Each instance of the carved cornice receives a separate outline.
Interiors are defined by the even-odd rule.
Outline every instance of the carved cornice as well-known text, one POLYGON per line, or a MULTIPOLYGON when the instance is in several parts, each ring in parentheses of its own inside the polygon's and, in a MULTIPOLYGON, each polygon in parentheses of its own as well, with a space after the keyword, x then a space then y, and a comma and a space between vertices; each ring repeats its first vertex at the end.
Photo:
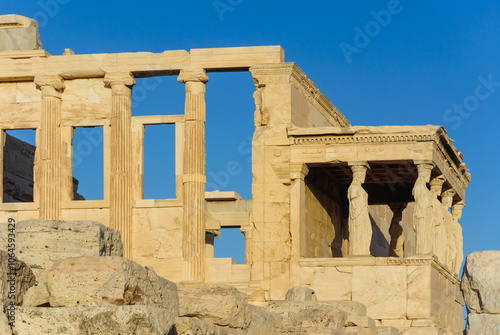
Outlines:
POLYGON ((283 63, 279 64, 258 64, 249 68, 257 88, 272 84, 290 84, 301 92, 301 93, 313 106, 317 108, 330 123, 335 126, 346 127, 350 126, 349 122, 341 112, 331 103, 327 97, 322 94, 318 88, 304 73, 295 63, 283 63))
MULTIPOLYGON (((290 140, 292 145, 302 146, 313 145, 331 145, 375 143, 403 143, 434 142, 436 157, 439 161, 441 171, 448 181, 452 183, 458 194, 463 197, 466 189, 470 180, 470 175, 467 171, 466 165, 461 161, 464 157, 452 145, 443 127, 434 127, 422 126, 421 130, 416 127, 407 127, 414 128, 412 134, 405 130, 401 133, 390 133, 391 131, 384 133, 382 128, 387 129, 392 127, 381 127, 378 131, 376 127, 331 128, 336 132, 331 132, 323 134, 317 133, 298 133, 298 130, 289 131, 290 140)), ((326 133, 329 129, 325 128, 326 133)))

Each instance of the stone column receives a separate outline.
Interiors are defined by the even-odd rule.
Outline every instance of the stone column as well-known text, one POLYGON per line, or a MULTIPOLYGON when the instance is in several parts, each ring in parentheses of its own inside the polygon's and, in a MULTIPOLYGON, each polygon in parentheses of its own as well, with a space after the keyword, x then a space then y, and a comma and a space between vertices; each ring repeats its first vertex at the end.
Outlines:
POLYGON ((39 151, 40 159, 36 160, 40 166, 39 183, 38 187, 39 193, 39 219, 56 220, 61 219, 62 178, 63 174, 62 167, 62 138, 60 125, 61 121, 61 106, 62 92, 65 87, 63 79, 59 76, 36 76, 34 80, 36 84, 40 89, 42 93, 42 110, 40 136, 41 141, 39 151))
POLYGON ((462 216, 462 211, 465 205, 465 201, 459 201, 454 203, 451 208, 453 220, 453 237, 455 244, 456 252, 455 257, 455 261, 453 265, 453 269, 455 274, 459 275, 464 257, 463 252, 463 239, 462 228, 459 222, 462 216))
POLYGON ((391 237, 390 244, 389 253, 389 257, 404 257, 404 240, 405 240, 403 228, 400 223, 402 219, 402 214, 408 203, 392 203, 388 205, 393 213, 393 215, 389 231, 391 237))
POLYGON ((432 218, 434 225, 435 232, 434 235, 434 241, 433 252, 438 258, 440 262, 444 264, 446 262, 446 258, 448 241, 446 229, 444 221, 444 215, 442 206, 438 198, 442 192, 442 187, 445 181, 445 177, 441 175, 434 178, 430 181, 432 209, 432 218))
POLYGON ((427 184, 429 183, 433 166, 434 165, 422 163, 417 165, 418 171, 418 177, 412 191, 415 202, 415 206, 413 220, 413 226, 416 232, 416 254, 432 254, 434 242, 434 228, 432 220, 432 202, 430 190, 428 189, 427 184))
POLYGON ((454 221, 452 216, 450 212, 450 209, 453 203, 453 198, 456 193, 453 189, 448 189, 442 193, 441 197, 442 209, 444 216, 444 222, 446 230, 448 244, 446 246, 446 258, 445 263, 452 272, 453 272, 456 261, 457 253, 457 246, 455 242, 454 235, 454 221))
POLYGON ((112 90, 111 145, 111 159, 110 184, 111 188, 110 197, 110 227, 120 231, 123 243, 124 251, 124 257, 131 258, 132 254, 132 209, 133 205, 132 194, 132 152, 131 129, 131 101, 132 87, 135 83, 134 76, 130 73, 107 73, 104 79, 104 83, 110 86, 112 90))
POLYGON ((305 192, 306 188, 305 179, 309 172, 309 167, 305 164, 290 164, 290 177, 292 181, 290 192, 290 224, 291 246, 290 271, 290 287, 296 286, 300 286, 300 259, 305 252, 306 246, 305 230, 304 226, 306 221, 306 199, 305 192))
POLYGON ((353 173, 353 180, 348 190, 349 210, 349 222, 348 226, 349 232, 349 253, 351 256, 370 255, 370 246, 373 234, 372 230, 371 221, 369 215, 368 195, 362 186, 366 177, 366 172, 369 166, 367 162, 357 162, 355 163, 349 163, 353 173))
POLYGON ((183 242, 182 249, 183 261, 182 280, 186 282, 203 283, 205 275, 205 226, 206 222, 205 209, 205 186, 206 182, 205 169, 205 123, 206 115, 205 96, 206 84, 208 77, 203 69, 195 70, 181 70, 178 81, 185 84, 185 91, 186 95, 185 106, 184 172, 183 177, 184 199, 183 242))

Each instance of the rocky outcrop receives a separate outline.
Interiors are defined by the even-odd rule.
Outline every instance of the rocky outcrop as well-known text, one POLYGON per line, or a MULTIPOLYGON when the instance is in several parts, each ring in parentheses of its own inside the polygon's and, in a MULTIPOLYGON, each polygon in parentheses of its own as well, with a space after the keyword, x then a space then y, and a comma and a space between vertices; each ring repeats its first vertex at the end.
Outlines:
MULTIPOLYGON (((156 334, 199 335, 324 334, 344 335, 348 334, 397 335, 395 329, 386 327, 377 329, 373 320, 367 316, 365 306, 357 302, 341 301, 317 301, 315 291, 305 287, 295 287, 289 290, 284 301, 271 302, 266 308, 249 304, 247 294, 240 292, 234 286, 216 284, 202 285, 177 285, 157 275, 154 270, 122 257, 122 246, 119 233, 98 223, 87 221, 72 222, 34 220, 18 222, 16 229, 16 251, 23 259, 37 269, 35 276, 25 262, 17 261, 18 276, 17 282, 19 295, 15 312, 14 333, 23 335, 40 334, 156 334)), ((13 334, 3 313, 0 317, 0 334, 13 334)), ((5 252, 0 252, 0 259, 4 268, 0 268, 0 282, 7 278, 5 267, 7 256, 5 252)))
POLYGON ((167 310, 151 306, 116 306, 112 307, 79 307, 47 308, 19 307, 17 311, 17 317, 14 329, 14 335, 51 335, 55 334, 62 335, 106 335, 110 334, 131 335, 137 334, 154 335, 172 334, 175 321, 174 316, 167 310))
POLYGON ((500 334, 500 251, 485 251, 481 252, 473 252, 467 256, 462 279, 461 286, 468 313, 468 319, 466 329, 466 335, 496 335, 500 334))
POLYGON ((250 308, 248 302, 248 296, 240 292, 234 287, 226 285, 210 284, 212 285, 187 286, 179 285, 178 289, 179 299, 179 316, 191 317, 208 321, 220 326, 243 329, 247 328, 250 322, 250 308))
MULTIPOLYGON (((16 246, 18 258, 31 266, 39 270, 49 270, 56 261, 73 257, 86 256, 123 256, 123 246, 121 241, 120 232, 112 229, 100 223, 89 221, 63 221, 41 220, 27 220, 16 223, 16 246)), ((0 229, 0 249, 6 249, 7 245, 7 225, 3 225, 0 229)))
POLYGON ((176 284, 158 276, 151 268, 145 268, 133 261, 120 257, 105 257, 91 256, 66 259, 56 263, 48 273, 48 283, 49 303, 51 307, 100 306, 144 305, 167 309, 176 317, 179 309, 176 284))
POLYGON ((0 249, 0 296, 3 302, 11 301, 13 296, 16 304, 22 304, 24 295, 28 290, 31 287, 35 285, 35 277, 33 273, 26 263, 19 260, 14 257, 9 257, 9 252, 0 249))

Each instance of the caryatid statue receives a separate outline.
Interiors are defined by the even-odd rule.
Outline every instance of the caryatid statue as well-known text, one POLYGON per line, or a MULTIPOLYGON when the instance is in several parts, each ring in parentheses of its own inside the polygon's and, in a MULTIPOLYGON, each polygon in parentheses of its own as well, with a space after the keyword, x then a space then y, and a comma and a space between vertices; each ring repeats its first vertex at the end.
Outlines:
POLYGON ((389 206, 393 214, 389 230, 390 238, 391 236, 389 252, 389 257, 404 257, 404 233, 403 228, 400 223, 402 219, 402 214, 408 203, 390 203, 389 206))
POLYGON ((453 219, 451 214, 449 211, 452 205, 455 192, 452 188, 442 192, 441 199, 444 216, 444 224, 446 229, 448 242, 447 245, 447 258, 445 263, 451 271, 453 271, 456 258, 457 250, 457 246, 455 242, 453 230, 453 219))
POLYGON ((465 205, 464 201, 460 201, 454 204, 453 204, 451 208, 453 220, 452 223, 453 236, 455 244, 456 251, 456 255, 453 266, 453 269, 456 274, 459 274, 464 257, 463 252, 463 239, 462 228, 459 222, 462 215, 462 211, 465 205))
POLYGON ((429 164, 418 164, 418 177, 412 191, 415 201, 415 205, 413 221, 413 226, 416 232, 416 254, 430 254, 433 252, 434 240, 434 225, 432 221, 432 198, 431 193, 427 186, 430 180, 433 165, 429 164))
POLYGON ((368 199, 368 195, 362 186, 365 180, 368 163, 360 164, 352 165, 353 179, 348 191, 349 209, 349 255, 370 255, 370 247, 372 236, 372 228, 369 214, 368 199))
POLYGON ((254 93, 253 92, 253 97, 255 101, 255 104, 256 108, 254 114, 254 123, 255 127, 257 127, 267 125, 269 116, 267 112, 265 110, 263 104, 263 99, 262 95, 264 91, 265 87, 266 86, 260 86, 260 87, 256 85, 256 89, 254 93))
POLYGON ((432 217, 434 224, 435 233, 434 242, 434 248, 433 246, 434 253, 438 258, 440 262, 444 264, 446 261, 448 239, 447 232, 445 227, 444 218, 444 214, 443 209, 441 203, 438 198, 441 194, 443 185, 445 181, 445 177, 441 175, 434 178, 430 181, 430 185, 432 197, 432 217))

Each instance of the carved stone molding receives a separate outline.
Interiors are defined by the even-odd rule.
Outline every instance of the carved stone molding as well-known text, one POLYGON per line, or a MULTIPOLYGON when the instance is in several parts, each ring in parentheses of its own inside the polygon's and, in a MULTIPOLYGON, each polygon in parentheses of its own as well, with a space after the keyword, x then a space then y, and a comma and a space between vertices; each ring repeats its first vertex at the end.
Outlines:
POLYGON ((209 79, 204 69, 185 69, 181 70, 177 80, 181 83, 194 82, 200 82, 204 83, 208 82, 209 79))
POLYGON ((49 96, 61 99, 62 95, 61 93, 65 88, 64 80, 60 76, 56 75, 42 75, 38 76, 35 76, 34 81, 38 88, 39 87, 44 97, 49 96))

